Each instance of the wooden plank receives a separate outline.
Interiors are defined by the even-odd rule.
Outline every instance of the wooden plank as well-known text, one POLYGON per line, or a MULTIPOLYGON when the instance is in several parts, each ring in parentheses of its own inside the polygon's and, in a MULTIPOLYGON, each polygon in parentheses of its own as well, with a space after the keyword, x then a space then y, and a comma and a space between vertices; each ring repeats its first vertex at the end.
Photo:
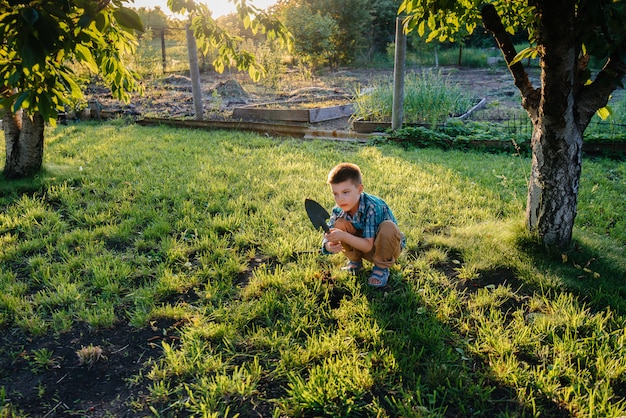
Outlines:
POLYGON ((219 129, 230 129, 248 131, 253 131, 262 134, 266 134, 278 137, 290 137, 312 139, 328 139, 361 142, 366 142, 370 137, 370 135, 365 135, 349 131, 312 129, 302 125, 289 125, 274 123, 232 121, 207 121, 185 120, 154 118, 144 118, 136 121, 136 123, 143 126, 153 126, 163 125, 191 129, 204 129, 208 130, 219 129))
POLYGON ((271 109, 265 108, 243 107, 241 108, 235 108, 233 111, 233 118, 238 119, 276 120, 278 121, 309 122, 309 112, 304 109, 271 109))
POLYGON ((349 116, 354 112, 354 108, 353 104, 347 104, 341 105, 328 107, 324 108, 317 108, 309 109, 309 122, 313 123, 336 119, 349 116))

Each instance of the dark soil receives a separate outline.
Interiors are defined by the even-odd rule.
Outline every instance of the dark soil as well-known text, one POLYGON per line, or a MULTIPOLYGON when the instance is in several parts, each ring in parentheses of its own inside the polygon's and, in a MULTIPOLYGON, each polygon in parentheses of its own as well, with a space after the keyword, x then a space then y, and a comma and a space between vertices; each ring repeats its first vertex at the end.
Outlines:
POLYGON ((32 416, 44 416, 48 417, 69 416, 94 417, 113 416, 125 417, 144 416, 130 406, 134 401, 138 406, 147 394, 145 387, 133 384, 132 378, 145 368, 149 361, 161 355, 161 341, 171 342, 177 339, 177 324, 172 321, 157 321, 148 328, 136 329, 122 323, 110 329, 92 330, 83 325, 76 326, 69 332, 52 336, 32 337, 17 331, 5 331, 0 339, 0 387, 4 388, 7 402, 14 406, 14 413, 22 412, 32 416), (81 364, 77 351, 90 346, 101 348, 102 352, 91 365, 81 364), (37 360, 37 354, 46 350, 54 354, 47 363, 37 360))

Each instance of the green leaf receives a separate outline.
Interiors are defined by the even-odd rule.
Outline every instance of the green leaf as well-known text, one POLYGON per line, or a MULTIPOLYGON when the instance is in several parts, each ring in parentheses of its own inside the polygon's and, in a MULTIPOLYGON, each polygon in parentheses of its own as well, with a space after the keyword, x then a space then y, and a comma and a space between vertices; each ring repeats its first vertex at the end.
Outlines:
POLYGON ((425 32, 425 21, 421 21, 418 26, 417 29, 418 33, 420 37, 423 37, 425 32))
POLYGON ((101 32, 104 32, 109 23, 108 17, 109 16, 102 13, 101 13, 96 16, 95 22, 96 24, 96 29, 101 32))
POLYGON ((21 56, 23 64, 27 68, 31 68, 38 63, 43 63, 45 60, 45 53, 38 39, 31 33, 26 36, 26 40, 23 44, 19 49, 19 55, 21 56))
POLYGON ((13 110, 11 111, 15 112, 19 110, 25 102, 28 103, 27 99, 29 95, 29 91, 26 91, 21 93, 15 101, 13 105, 13 110))
POLYGON ((509 65, 513 65, 527 58, 536 58, 537 56, 537 49, 532 47, 528 47, 530 48, 526 48, 518 53, 515 57, 509 65))
POLYGON ((260 70, 253 65, 252 65, 248 68, 248 72, 251 78, 254 82, 258 82, 260 79, 262 74, 260 70))
POLYGON ((23 71, 19 69, 17 69, 9 76, 8 81, 10 86, 14 86, 18 84, 18 82, 23 76, 23 71))
POLYGON ((608 106, 606 106, 602 108, 597 110, 596 113, 602 120, 606 120, 612 113, 612 111, 610 107, 608 106))
POLYGON ((213 61, 213 65, 215 69, 215 71, 221 74, 224 70, 225 68, 224 61, 220 56, 213 61))
POLYGON ((66 84, 66 87, 69 91, 72 98, 76 99, 80 99, 82 96, 82 90, 78 84, 77 84, 72 75, 65 72, 59 72, 59 73, 63 80, 66 84))
POLYGON ((140 18, 137 13, 133 10, 125 7, 121 7, 113 11, 113 15, 117 21, 122 27, 139 31, 143 32, 144 30, 143 24, 140 18))
POLYGON ((54 122, 58 115, 58 113, 52 99, 48 93, 44 92, 38 97, 39 101, 38 112, 43 116, 46 121, 50 122, 54 122))
POLYGON ((61 37, 58 23, 49 15, 42 15, 41 17, 34 26, 37 32, 38 38, 44 50, 48 52, 53 52, 56 48, 57 43, 59 42, 59 38, 61 37))
POLYGON ((97 64, 92 55, 90 49, 85 46, 81 44, 76 44, 75 51, 76 55, 80 62, 87 66, 89 70, 95 73, 98 73, 98 68, 97 64))

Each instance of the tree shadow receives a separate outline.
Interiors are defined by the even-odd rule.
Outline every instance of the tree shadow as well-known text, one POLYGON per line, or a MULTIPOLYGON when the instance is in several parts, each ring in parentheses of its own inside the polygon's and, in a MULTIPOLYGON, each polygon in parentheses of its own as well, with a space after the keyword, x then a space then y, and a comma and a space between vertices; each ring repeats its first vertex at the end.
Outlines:
POLYGON ((618 315, 626 315, 626 265, 623 261, 626 256, 626 249, 619 251, 618 247, 602 248, 592 243, 587 243, 575 239, 571 249, 563 254, 553 255, 547 254, 543 247, 533 242, 522 242, 519 248, 521 252, 530 259, 539 271, 551 272, 558 277, 563 288, 577 296, 580 300, 598 311, 608 309, 612 310, 618 315))
MULTIPOLYGON (((518 388, 501 381, 493 370, 487 358, 472 355, 465 350, 465 342, 471 336, 465 335, 455 326, 455 317, 444 319, 424 297, 425 290, 419 287, 421 271, 405 274, 394 270, 388 287, 381 289, 368 289, 368 299, 374 316, 384 335, 384 345, 393 355, 398 365, 398 372, 394 379, 381 383, 388 386, 376 389, 389 415, 462 417, 473 416, 536 416, 538 410, 543 415, 553 417, 570 417, 569 413, 557 401, 539 393, 534 394, 535 405, 525 404, 517 395, 518 388)), ((477 280, 465 280, 458 277, 458 266, 453 260, 462 262, 462 254, 451 252, 448 260, 437 263, 432 267, 446 279, 436 284, 436 291, 444 294, 453 290, 463 296, 459 303, 467 302, 462 298, 475 294, 481 289, 505 284, 517 290, 519 298, 507 302, 499 307, 503 315, 508 315, 521 305, 526 294, 533 291, 518 278, 513 270, 506 268, 498 268, 480 272, 477 280)))

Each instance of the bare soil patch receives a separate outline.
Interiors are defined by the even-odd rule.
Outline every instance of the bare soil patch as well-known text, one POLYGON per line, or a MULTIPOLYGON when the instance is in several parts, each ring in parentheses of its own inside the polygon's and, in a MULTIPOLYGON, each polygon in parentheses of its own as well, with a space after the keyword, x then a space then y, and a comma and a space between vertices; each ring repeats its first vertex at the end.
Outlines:
POLYGON ((38 337, 29 336, 17 331, 5 331, 0 339, 0 387, 4 388, 7 400, 15 407, 14 413, 21 411, 31 416, 59 417, 64 416, 98 417, 111 416, 127 417, 144 416, 132 408, 132 404, 140 405, 147 394, 145 383, 133 384, 133 377, 146 367, 152 358, 160 357, 162 341, 172 342, 177 339, 177 327, 182 325, 170 320, 153 322, 149 328, 137 329, 121 323, 110 329, 93 330, 85 325, 77 325, 69 332, 38 337), (81 364, 77 351, 90 345, 102 349, 102 355, 90 364, 81 364), (50 361, 45 365, 37 360, 37 354, 45 350, 52 353, 50 361))
MULTIPOLYGON (((338 103, 338 98, 344 98, 346 104, 357 86, 366 87, 374 80, 392 76, 392 70, 360 69, 341 69, 305 79, 293 74, 284 76, 278 89, 251 82, 245 74, 221 74, 210 71, 201 75, 204 116, 204 120, 230 120, 235 108, 263 104, 268 106, 293 108, 296 103, 305 108, 324 106, 327 102, 338 103)), ((91 88, 88 95, 92 107, 96 106, 103 116, 128 114, 138 118, 149 117, 184 119, 195 117, 190 80, 188 76, 171 74, 145 83, 144 95, 134 97, 128 106, 113 99, 105 89, 96 87, 91 88)), ((512 77, 506 68, 484 68, 476 69, 453 67, 441 67, 439 71, 478 100, 483 98, 487 99, 486 118, 494 120, 507 119, 512 112, 518 112, 521 108, 519 94, 514 85, 512 77)), ((351 130, 351 121, 348 116, 316 123, 312 126, 323 129, 351 130)), ((97 116, 92 110, 91 117, 97 116)))

